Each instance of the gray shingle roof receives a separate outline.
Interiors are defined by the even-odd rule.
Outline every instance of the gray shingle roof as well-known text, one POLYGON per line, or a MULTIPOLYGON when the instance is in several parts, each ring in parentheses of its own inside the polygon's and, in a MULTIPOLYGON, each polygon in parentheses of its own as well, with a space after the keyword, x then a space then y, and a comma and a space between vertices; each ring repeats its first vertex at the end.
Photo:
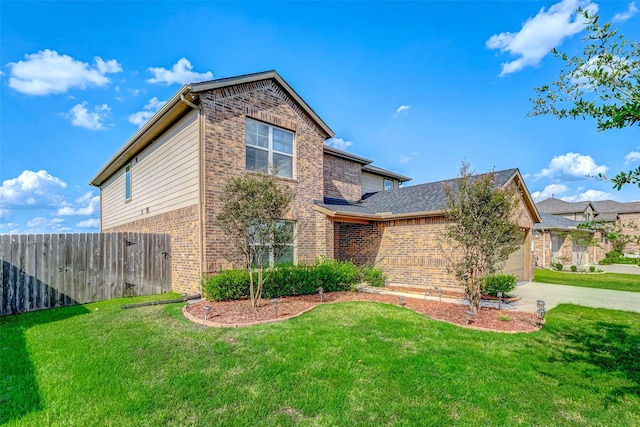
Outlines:
POLYGON ((536 203, 538 210, 545 213, 557 215, 571 213, 580 213, 585 212, 590 203, 597 215, 596 219, 610 221, 615 221, 615 219, 612 215, 620 213, 631 213, 640 212, 640 202, 619 202, 611 200, 574 202, 568 202, 553 198, 549 198, 540 202, 536 203), (614 219, 604 219, 603 214, 609 214, 605 217, 614 219))
MULTIPOLYGON (((394 214, 408 214, 422 212, 439 212, 447 208, 447 200, 443 185, 447 184, 455 188, 459 179, 450 179, 452 180, 441 181, 404 187, 396 189, 378 192, 363 200, 350 202, 338 199, 325 198, 324 202, 316 202, 317 205, 336 212, 365 215, 394 214)), ((502 187, 517 173, 518 169, 509 169, 495 172, 496 180, 495 187, 502 187)))
POLYGON ((542 221, 534 225, 534 229, 539 230, 557 229, 563 230, 570 229, 574 229, 582 222, 570 220, 561 216, 540 212, 540 214, 542 221))

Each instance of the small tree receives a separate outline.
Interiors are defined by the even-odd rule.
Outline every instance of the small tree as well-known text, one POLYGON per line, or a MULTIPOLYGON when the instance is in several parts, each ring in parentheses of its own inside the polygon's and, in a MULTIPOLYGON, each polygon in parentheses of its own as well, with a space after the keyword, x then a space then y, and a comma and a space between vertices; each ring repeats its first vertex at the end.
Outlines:
POLYGON ((279 184, 273 175, 247 173, 240 176, 227 178, 220 199, 221 209, 215 220, 215 224, 225 232, 227 247, 226 257, 231 261, 241 263, 248 269, 250 280, 250 300, 254 308, 259 307, 263 284, 266 279, 264 269, 273 259, 277 260, 293 241, 292 223, 283 221, 295 196, 288 187, 279 184), (253 274, 257 272, 257 284, 253 274))
POLYGON ((562 234, 570 238, 572 245, 573 252, 576 254, 576 263, 581 268, 584 264, 584 256, 589 247, 599 247, 599 243, 594 237, 592 231, 594 229, 590 222, 578 225, 578 228, 568 230, 562 234))
POLYGON ((464 286, 468 297, 471 311, 477 312, 480 308, 480 300, 485 277, 496 272, 500 264, 519 248, 518 241, 522 238, 522 234, 513 219, 519 201, 513 188, 497 188, 495 184, 495 176, 493 172, 477 176, 471 176, 468 164, 463 163, 460 172, 460 178, 444 187, 447 198, 448 208, 445 212, 445 217, 451 222, 445 227, 444 238, 452 246, 453 256, 449 269, 464 286))

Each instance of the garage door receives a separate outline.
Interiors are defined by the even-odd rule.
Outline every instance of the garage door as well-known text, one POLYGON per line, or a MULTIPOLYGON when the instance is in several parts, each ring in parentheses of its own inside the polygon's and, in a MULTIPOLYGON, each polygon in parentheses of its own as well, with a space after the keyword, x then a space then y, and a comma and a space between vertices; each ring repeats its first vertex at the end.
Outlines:
POLYGON ((516 276, 519 282, 525 280, 524 275, 524 253, 525 255, 524 246, 524 241, 519 247, 517 251, 511 254, 505 263, 503 270, 504 273, 516 276))

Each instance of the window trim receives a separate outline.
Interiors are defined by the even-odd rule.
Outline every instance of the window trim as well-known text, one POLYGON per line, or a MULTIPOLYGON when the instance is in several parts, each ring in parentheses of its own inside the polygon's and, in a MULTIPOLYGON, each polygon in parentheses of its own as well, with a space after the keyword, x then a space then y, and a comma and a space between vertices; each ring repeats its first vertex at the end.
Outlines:
POLYGON ((130 163, 125 166, 125 202, 130 201, 132 198, 132 172, 131 163, 130 163))
POLYGON ((248 117, 246 117, 245 122, 245 170, 253 172, 264 173, 272 173, 270 169, 275 165, 274 158, 274 154, 285 156, 291 158, 291 176, 275 174, 273 175, 280 178, 295 179, 296 174, 295 173, 296 133, 293 131, 248 117), (256 145, 250 144, 247 139, 247 122, 252 122, 264 125, 268 127, 268 147, 263 147, 256 145), (251 148, 255 150, 266 151, 268 155, 268 169, 266 172, 256 169, 248 169, 247 166, 246 159, 247 147, 251 148), (288 153, 274 149, 273 146, 273 129, 277 129, 284 132, 291 134, 292 138, 292 152, 288 153))
MULTIPOLYGON (((291 247, 292 260, 291 261, 293 265, 295 265, 297 256, 296 250, 297 232, 297 222, 293 220, 288 220, 284 219, 277 222, 287 223, 291 223, 293 236, 292 237, 292 242, 285 245, 286 246, 291 247)), ((268 264, 263 267, 268 268, 272 268, 276 266, 274 256, 275 255, 272 248, 269 248, 269 259, 268 264)), ((268 246, 268 244, 254 243, 254 246, 268 246)), ((254 253, 254 259, 253 263, 255 264, 255 256, 258 255, 254 253)))
POLYGON ((383 178, 383 190, 385 191, 392 190, 395 188, 394 185, 394 181, 391 179, 383 178), (388 183, 392 184, 391 185, 391 188, 388 188, 387 190, 386 185, 388 183))

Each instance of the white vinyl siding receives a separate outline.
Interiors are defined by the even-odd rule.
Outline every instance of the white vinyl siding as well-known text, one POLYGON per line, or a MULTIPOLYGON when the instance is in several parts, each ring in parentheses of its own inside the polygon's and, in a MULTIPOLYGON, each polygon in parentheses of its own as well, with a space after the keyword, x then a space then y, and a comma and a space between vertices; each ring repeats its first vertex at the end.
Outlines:
POLYGON ((131 199, 125 204, 125 166, 102 186, 102 228, 106 229, 148 217, 198 204, 199 200, 199 137, 198 114, 195 110, 187 115, 166 132, 156 141, 131 161, 131 199))
POLYGON ((362 194, 383 191, 384 189, 384 180, 386 179, 392 181, 394 189, 399 187, 397 180, 393 180, 379 175, 373 174, 362 170, 361 177, 361 182, 362 194))

